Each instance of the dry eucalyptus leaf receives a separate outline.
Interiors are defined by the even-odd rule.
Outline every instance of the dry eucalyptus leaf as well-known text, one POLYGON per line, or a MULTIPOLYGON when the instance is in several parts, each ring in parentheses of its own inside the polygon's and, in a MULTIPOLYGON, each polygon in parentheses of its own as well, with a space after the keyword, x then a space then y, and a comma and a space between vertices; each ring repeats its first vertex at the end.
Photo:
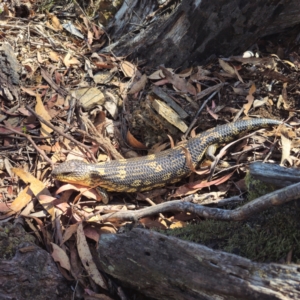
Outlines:
POLYGON ((283 166, 285 161, 288 161, 292 166, 292 161, 290 159, 291 141, 291 140, 287 138, 283 133, 281 136, 282 150, 282 154, 280 166, 283 166))
POLYGON ((253 108, 259 107, 264 105, 268 103, 269 103, 269 99, 270 98, 266 97, 262 100, 257 100, 259 99, 254 100, 253 104, 253 108))
POLYGON ((52 197, 49 191, 42 182, 29 173, 21 169, 17 168, 12 168, 12 171, 18 176, 26 183, 30 183, 30 189, 34 195, 38 198, 39 202, 48 212, 51 216, 52 220, 56 219, 55 218, 55 212, 53 204, 53 200, 57 198, 52 197))
POLYGON ((29 189, 29 186, 26 186, 18 195, 12 203, 11 202, 10 209, 16 213, 20 211, 23 208, 32 200, 33 196, 33 195, 29 189))
POLYGON ((51 242, 52 247, 53 249, 53 253, 52 251, 51 255, 55 262, 57 262, 61 265, 60 266, 69 271, 71 270, 71 266, 70 263, 69 258, 65 252, 64 250, 54 243, 51 242))
MULTIPOLYGON (((35 112, 47 121, 51 121, 51 117, 48 112, 45 108, 42 102, 40 95, 36 94, 36 100, 37 102, 35 108, 35 112)), ((43 136, 47 136, 54 131, 52 129, 43 123, 41 121, 41 133, 43 136)))
POLYGON ((147 148, 144 144, 139 141, 131 134, 129 130, 127 132, 126 139, 129 145, 137 149, 147 149, 147 148))
POLYGON ((253 94, 256 90, 256 87, 254 83, 253 83, 249 91, 249 93, 247 97, 246 98, 247 102, 248 101, 243 107, 244 107, 244 111, 245 115, 248 115, 248 113, 254 101, 254 97, 253 94))
POLYGON ((94 282, 104 289, 108 290, 107 289, 107 285, 98 269, 93 260, 93 258, 88 245, 86 239, 84 232, 82 223, 80 223, 77 229, 77 247, 80 258, 83 265, 88 274, 90 275, 94 282))
POLYGON ((105 91, 105 96, 106 100, 104 104, 105 109, 108 111, 115 121, 117 119, 118 115, 118 107, 117 105, 119 100, 115 94, 108 91, 105 91))
POLYGON ((49 54, 49 58, 54 62, 59 62, 60 58, 57 52, 53 51, 50 51, 49 54))
POLYGON ((193 67, 191 67, 189 68, 184 70, 179 73, 178 75, 183 78, 187 78, 187 77, 191 76, 191 75, 193 71, 193 67))
POLYGON ((72 237, 72 235, 76 233, 77 231, 77 230, 79 223, 74 223, 76 224, 69 225, 66 229, 63 236, 62 241, 61 245, 62 244, 64 243, 72 237))
POLYGON ((71 53, 68 52, 64 58, 63 61, 66 67, 68 68, 73 65, 80 65, 81 63, 76 57, 72 57, 71 53))
POLYGON ((124 76, 133 78, 134 76, 135 75, 137 70, 136 66, 131 63, 127 61, 122 61, 120 64, 121 69, 124 75, 124 76))
POLYGON ((219 59, 219 63, 222 68, 225 72, 229 74, 233 77, 237 76, 236 75, 235 69, 229 64, 223 60, 221 59, 219 59))
MULTIPOLYGON (((165 78, 165 76, 162 71, 161 69, 160 69, 156 71, 149 76, 148 75, 148 79, 153 80, 159 80, 165 78)), ((166 68, 169 72, 173 72, 173 69, 171 68, 166 68)))
POLYGON ((52 24, 52 25, 54 28, 55 29, 59 31, 63 30, 63 28, 59 20, 55 15, 51 14, 50 16, 52 24))
POLYGON ((196 93, 196 90, 194 86, 188 81, 176 74, 174 74, 163 67, 160 67, 168 82, 172 84, 176 90, 178 90, 184 93, 189 93, 193 95, 197 94, 196 93))
POLYGON ((281 161, 280 165, 283 166, 285 161, 288 161, 291 166, 292 164, 292 160, 290 156, 292 141, 292 139, 296 137, 296 134, 289 128, 283 128, 281 132, 282 153, 281 161))
POLYGON ((145 86, 147 82, 147 75, 145 74, 136 82, 135 82, 127 93, 128 94, 134 94, 144 89, 145 86))

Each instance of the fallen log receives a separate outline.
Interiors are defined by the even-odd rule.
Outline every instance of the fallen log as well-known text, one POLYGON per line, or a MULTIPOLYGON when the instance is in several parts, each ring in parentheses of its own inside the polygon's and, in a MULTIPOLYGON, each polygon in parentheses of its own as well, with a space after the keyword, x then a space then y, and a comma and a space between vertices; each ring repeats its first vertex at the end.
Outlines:
POLYGON ((202 62, 212 55, 240 55, 252 45, 256 43, 259 38, 280 32, 286 28, 294 26, 300 23, 299 18, 300 8, 298 0, 261 1, 257 0, 247 2, 231 0, 221 0, 215 1, 205 0, 161 1, 165 3, 158 8, 157 1, 126 0, 118 12, 108 25, 108 31, 111 38, 109 45, 102 52, 112 52, 117 56, 130 55, 130 59, 146 60, 149 65, 156 67, 161 64, 171 67, 190 67, 192 62, 195 66, 202 62))
POLYGON ((70 283, 63 277, 49 253, 28 240, 35 240, 30 234, 26 233, 22 226, 19 224, 14 225, 9 223, 6 223, 0 227, 0 299, 30 299, 41 300, 72 299, 73 293, 70 287, 70 283))
POLYGON ((274 164, 269 164, 258 162, 250 164, 250 169, 249 167, 250 175, 254 178, 273 185, 280 187, 284 187, 300 182, 300 170, 295 168, 287 168, 274 164))
POLYGON ((300 270, 298 265, 265 264, 253 262, 248 259, 220 251, 216 251, 204 246, 143 229, 134 229, 129 232, 116 235, 112 234, 102 235, 99 241, 98 249, 102 270, 129 286, 154 299, 218 299, 218 297, 234 299, 298 299, 300 295, 300 270))

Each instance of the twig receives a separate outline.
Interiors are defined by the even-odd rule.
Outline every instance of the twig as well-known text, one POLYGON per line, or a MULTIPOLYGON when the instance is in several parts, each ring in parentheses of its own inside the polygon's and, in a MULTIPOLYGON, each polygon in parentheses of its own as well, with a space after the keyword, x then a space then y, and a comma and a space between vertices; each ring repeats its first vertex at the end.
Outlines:
POLYGON ((79 142, 71 136, 65 133, 49 122, 47 121, 39 115, 32 109, 28 106, 26 106, 26 110, 27 109, 33 114, 43 123, 55 131, 59 134, 65 137, 73 142, 78 146, 84 148, 89 154, 91 158, 94 162, 98 162, 97 161, 93 154, 90 150, 88 146, 84 145, 84 144, 79 142))
MULTIPOLYGON (((156 206, 156 202, 155 204, 150 198, 146 197, 141 193, 138 193, 138 195, 142 200, 147 202, 148 203, 152 206, 156 206)), ((164 215, 160 213, 160 215, 159 213, 160 218, 165 220, 166 219, 164 215)))
POLYGON ((255 131, 234 141, 228 144, 221 149, 219 153, 215 158, 211 166, 210 170, 210 174, 207 180, 210 181, 212 177, 214 174, 215 169, 222 156, 226 154, 228 148, 229 148, 233 145, 247 138, 251 137, 251 136, 256 134, 259 130, 258 130, 256 131, 255 131))
POLYGON ((123 159, 122 155, 111 145, 109 138, 100 135, 97 130, 93 124, 89 119, 84 116, 82 116, 83 120, 87 126, 90 133, 90 135, 86 135, 88 134, 77 128, 77 132, 94 141, 105 151, 112 155, 115 159, 123 159))
POLYGON ((3 112, 7 115, 5 115, 0 117, 0 122, 4 121, 7 117, 8 112, 9 113, 13 113, 18 109, 20 105, 18 103, 17 105, 11 108, 6 111, 3 112))
POLYGON ((30 136, 24 133, 22 133, 10 127, 2 125, 0 125, 0 127, 5 128, 13 132, 26 138, 31 143, 38 153, 40 153, 45 160, 46 161, 52 166, 55 164, 47 157, 47 156, 43 150, 38 147, 30 136))
POLYGON ((201 107, 199 109, 194 117, 193 121, 191 122, 189 127, 183 136, 183 138, 186 138, 188 135, 190 131, 194 126, 201 112, 204 108, 205 106, 208 102, 208 101, 212 99, 218 91, 218 90, 214 92, 203 102, 203 103, 201 107))
MULTIPOLYGON (((141 218, 161 213, 170 212, 188 212, 209 219, 228 221, 242 221, 257 213, 267 209, 273 206, 277 206, 299 198, 300 190, 300 183, 296 183, 258 198, 240 207, 233 210, 226 210, 217 208, 213 208, 191 203, 194 199, 195 195, 188 196, 180 200, 176 200, 156 205, 156 206, 146 208, 136 211, 122 211, 105 215, 100 218, 101 222, 130 221, 136 221, 141 218)), ((92 214, 85 219, 87 220, 93 216, 98 214, 92 214)))
MULTIPOLYGON (((9 132, 6 133, 2 132, 1 131, 0 136, 4 136, 10 138, 22 140, 24 140, 24 138, 22 137, 18 137, 14 135, 16 134, 9 132)), ((52 135, 46 135, 44 136, 31 136, 32 139, 43 140, 50 138, 52 138, 52 135)), ((21 131, 16 131, 19 132, 21 131)))

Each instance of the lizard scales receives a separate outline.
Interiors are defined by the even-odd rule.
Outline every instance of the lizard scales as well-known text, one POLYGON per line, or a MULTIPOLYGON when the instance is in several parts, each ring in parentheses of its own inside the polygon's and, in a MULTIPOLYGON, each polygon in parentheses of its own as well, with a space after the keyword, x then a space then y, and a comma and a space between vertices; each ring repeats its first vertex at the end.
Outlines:
POLYGON ((250 120, 243 120, 218 126, 214 128, 199 134, 195 137, 190 139, 184 143, 171 149, 163 151, 159 153, 146 156, 128 159, 114 160, 97 164, 84 162, 79 160, 70 160, 59 165, 53 170, 52 174, 55 179, 65 182, 79 184, 86 186, 93 187, 99 186, 107 191, 124 192, 130 192, 145 191, 164 186, 169 183, 174 183, 179 181, 191 173, 191 169, 186 165, 186 155, 183 148, 187 149, 191 156, 193 164, 196 167, 202 160, 207 149, 211 145, 219 145, 225 142, 229 142, 246 133, 261 128, 279 125, 283 122, 270 119, 252 119, 250 120))

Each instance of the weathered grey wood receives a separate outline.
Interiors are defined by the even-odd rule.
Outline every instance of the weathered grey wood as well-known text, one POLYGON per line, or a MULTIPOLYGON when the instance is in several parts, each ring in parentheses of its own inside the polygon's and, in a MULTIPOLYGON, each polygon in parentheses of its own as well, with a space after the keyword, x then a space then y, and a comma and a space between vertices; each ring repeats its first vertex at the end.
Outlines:
POLYGON ((267 183, 269 183, 279 187, 284 187, 300 182, 300 170, 295 168, 287 168, 274 164, 267 164, 259 162, 255 162, 250 165, 250 175, 257 179, 267 183))
MULTIPOLYGON (((290 201, 298 199, 300 194, 300 183, 296 183, 267 194, 262 196, 239 207, 232 210, 224 209, 214 208, 192 203, 190 202, 198 199, 193 195, 188 196, 180 200, 167 201, 153 206, 134 211, 120 211, 107 214, 100 216, 98 220, 103 222, 138 221, 140 218, 147 217, 161 213, 172 212, 187 212, 209 219, 228 221, 239 221, 244 220, 273 206, 282 205, 290 201)), ((96 214, 92 214, 86 217, 87 221, 96 214)))
POLYGON ((258 0, 248 1, 224 0, 193 0, 171 1, 172 5, 162 13, 157 14, 153 19, 147 20, 147 16, 157 9, 157 1, 135 0, 126 0, 119 11, 109 25, 108 30, 112 39, 111 43, 103 52, 112 50, 116 55, 126 55, 131 54, 131 58, 147 59, 148 64, 156 67, 160 64, 175 67, 182 66, 186 67, 203 61, 213 54, 227 56, 233 54, 240 55, 252 45, 261 37, 279 32, 286 28, 300 23, 300 6, 298 0, 287 0, 265 1, 258 0))
POLYGON ((0 259, 0 299, 29 299, 42 300, 71 299, 73 294, 73 293, 68 283, 61 274, 49 253, 34 244, 28 243, 21 243, 18 247, 22 249, 26 247, 31 249, 22 253, 18 250, 12 259, 0 259))
POLYGON ((265 264, 257 263, 235 255, 213 250, 204 246, 163 235, 159 233, 141 229, 134 229, 130 232, 116 235, 112 234, 101 235, 98 246, 102 270, 144 294, 157 299, 230 299, 277 299, 300 299, 300 268, 296 265, 265 264))
POLYGON ((102 235, 99 241, 98 251, 103 271, 109 274, 146 295, 158 299, 217 299, 218 296, 233 299, 300 299, 300 268, 296 265, 264 264, 256 263, 244 258, 235 255, 213 250, 204 246, 182 240, 146 230, 140 229, 135 229, 127 233, 116 235, 112 234, 102 235))
POLYGON ((56 265, 50 254, 33 243, 35 240, 34 236, 26 232, 23 227, 23 219, 19 218, 14 220, 14 223, 1 221, 0 232, 0 300, 17 299, 24 300, 28 299, 41 300, 71 299, 74 294, 70 286, 70 282, 67 282, 56 265))

